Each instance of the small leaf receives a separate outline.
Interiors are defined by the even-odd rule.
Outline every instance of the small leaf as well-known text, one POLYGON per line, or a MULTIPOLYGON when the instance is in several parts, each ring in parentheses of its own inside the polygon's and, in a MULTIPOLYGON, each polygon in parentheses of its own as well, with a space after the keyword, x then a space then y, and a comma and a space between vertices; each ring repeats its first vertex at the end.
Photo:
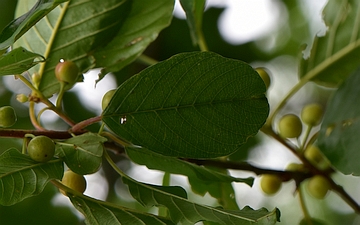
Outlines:
POLYGON ((60 160, 52 160, 46 163, 38 163, 32 160, 29 156, 22 154, 17 149, 9 149, 0 155, 0 205, 13 205, 29 197, 40 194, 43 190, 48 182, 53 179, 61 179, 64 171, 63 162, 60 160))
POLYGON ((29 69, 38 63, 45 61, 44 57, 38 54, 30 52, 25 49, 21 47, 13 50, 8 53, 1 56, 0 57, 0 76, 7 75, 9 75, 20 74, 29 69), (38 61, 34 61, 34 60, 40 58, 42 59, 38 61))
POLYGON ((186 14, 187 20, 188 25, 190 29, 190 32, 193 44, 195 45, 199 43, 200 36, 202 31, 202 19, 206 0, 180 0, 181 5, 184 10, 186 14))
POLYGON ((154 215, 145 213, 137 212, 133 210, 111 204, 107 202, 104 202, 97 200, 84 196, 70 196, 69 197, 72 203, 85 217, 85 223, 91 225, 116 224, 142 225, 146 224, 159 225, 174 225, 171 221, 154 215))
POLYGON ((136 163, 142 165, 146 165, 150 169, 160 170, 168 172, 174 174, 179 174, 184 175, 190 177, 194 177, 203 182, 205 181, 210 182, 225 182, 229 183, 234 181, 235 182, 242 182, 248 184, 246 185, 252 186, 254 178, 238 178, 232 177, 222 173, 209 169, 205 167, 193 164, 176 158, 164 156, 148 150, 143 148, 126 147, 126 151, 131 160, 136 163))
POLYGON ((329 101, 325 113, 318 139, 318 145, 321 150, 330 161, 333 166, 343 173, 346 174, 360 175, 359 159, 360 155, 359 149, 360 141, 358 134, 360 130, 360 91, 359 87, 360 79, 360 69, 359 69, 353 74, 342 84, 329 101))
POLYGON ((2 31, 0 35, 0 50, 6 49, 10 46, 33 26, 41 19, 57 6, 63 2, 69 1, 67 0, 38 0, 35 5, 31 9, 31 10, 26 13, 18 18, 9 23, 2 31))
POLYGON ((359 65, 358 60, 360 52, 360 30, 358 25, 360 16, 360 2, 357 0, 351 0, 347 1, 329 1, 323 11, 324 16, 324 20, 328 28, 325 36, 319 37, 315 37, 309 58, 305 59, 302 59, 299 67, 299 73, 300 77, 308 76, 313 77, 313 81, 321 85, 333 87, 337 86, 349 76, 359 65))
MULTIPOLYGON (((226 225, 231 224, 243 225, 258 224, 266 225, 274 224, 278 221, 280 216, 277 208, 270 212, 263 208, 258 210, 254 210, 249 207, 246 207, 241 210, 225 210, 197 204, 189 201, 186 199, 165 190, 163 186, 148 185, 143 183, 137 182, 127 177, 123 177, 123 182, 129 186, 129 190, 133 197, 145 206, 164 206, 168 208, 171 220, 176 224, 192 225, 200 221, 211 221, 226 225)), ((166 187, 170 189, 175 187, 166 187)))
POLYGON ((103 144, 107 139, 99 135, 92 133, 88 133, 73 137, 63 142, 56 142, 56 149, 57 155, 62 158, 68 167, 74 172, 82 175, 95 173, 100 168, 102 161, 102 157, 104 149, 103 144))
POLYGON ((124 82, 117 90, 103 114, 103 120, 109 128, 119 136, 132 143, 163 155, 190 158, 210 158, 227 155, 237 150, 250 137, 256 134, 265 122, 269 111, 269 107, 265 94, 265 84, 251 66, 241 61, 224 58, 217 54, 209 52, 193 52, 191 53, 182 53, 148 68, 124 82))

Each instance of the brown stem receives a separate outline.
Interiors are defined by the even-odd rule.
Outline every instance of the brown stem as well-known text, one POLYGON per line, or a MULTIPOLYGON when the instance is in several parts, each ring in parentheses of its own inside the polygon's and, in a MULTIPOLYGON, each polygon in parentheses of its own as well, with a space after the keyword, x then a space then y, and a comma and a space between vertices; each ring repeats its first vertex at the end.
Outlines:
POLYGON ((72 127, 69 131, 73 133, 81 131, 82 129, 90 125, 101 121, 102 119, 102 117, 100 116, 95 116, 97 117, 93 117, 85 120, 78 123, 73 126, 72 127))
MULTIPOLYGON (((22 138, 24 138, 26 134, 32 134, 36 136, 42 135, 46 136, 50 138, 57 139, 67 139, 72 137, 72 135, 67 131, 63 131, 43 130, 27 130, 9 129, 0 129, 0 137, 22 138)), ((84 131, 75 132, 77 133, 75 134, 80 134, 84 133, 84 131)))

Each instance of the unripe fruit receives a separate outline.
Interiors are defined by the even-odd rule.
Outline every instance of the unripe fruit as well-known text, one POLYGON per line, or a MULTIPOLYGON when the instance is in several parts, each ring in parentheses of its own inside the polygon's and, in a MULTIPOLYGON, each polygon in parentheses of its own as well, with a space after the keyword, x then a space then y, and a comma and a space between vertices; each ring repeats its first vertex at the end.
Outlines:
POLYGON ((287 171, 294 171, 292 172, 300 171, 304 171, 306 170, 303 164, 293 163, 291 163, 287 165, 286 170, 287 171))
POLYGON ((0 127, 10 127, 15 124, 15 123, 17 119, 15 111, 11 106, 4 106, 0 108, 0 127))
POLYGON ((302 131, 302 125, 301 121, 298 116, 297 116, 293 114, 287 114, 280 119, 278 128, 279 130, 279 134, 284 138, 295 138, 299 137, 302 131))
POLYGON ((19 94, 16 96, 16 100, 21 103, 24 103, 28 101, 28 97, 24 94, 19 94))
POLYGON ((63 62, 59 62, 56 67, 55 70, 55 74, 57 79, 61 82, 63 82, 67 84, 74 85, 76 82, 78 77, 79 71, 78 67, 77 66, 74 62, 70 61, 65 61, 63 62))
POLYGON ((271 79, 269 75, 269 74, 265 68, 261 67, 255 69, 256 71, 260 76, 264 82, 267 89, 269 88, 267 87, 269 87, 271 83, 271 79))
POLYGON ((46 162, 50 160, 54 155, 55 151, 55 145, 53 141, 49 138, 45 136, 37 136, 30 141, 27 147, 27 151, 29 155, 34 161, 41 162, 46 162))
POLYGON ((102 99, 102 110, 104 110, 108 105, 116 90, 117 89, 112 89, 114 90, 110 90, 106 93, 105 94, 102 99))
POLYGON ((282 184, 282 180, 277 176, 272 174, 263 174, 260 181, 260 185, 262 190, 265 194, 272 195, 279 191, 279 188, 280 190, 282 184))
POLYGON ((329 166, 329 164, 325 157, 323 155, 318 147, 314 145, 310 145, 305 151, 304 153, 304 157, 312 164, 318 168, 323 170, 328 168, 329 166))
POLYGON ((318 199, 323 199, 331 188, 330 184, 326 178, 320 175, 315 175, 314 177, 310 178, 307 184, 307 188, 309 193, 314 197, 318 199))
POLYGON ((315 126, 319 125, 322 119, 323 115, 323 111, 322 106, 316 103, 312 104, 309 104, 303 107, 301 114, 301 119, 306 125, 311 126, 315 126))
MULTIPOLYGON (((70 170, 67 170, 64 174, 63 178, 62 179, 62 183, 66 186, 83 194, 86 189, 86 185, 87 186, 85 177, 82 175, 77 174, 70 170)), ((66 193, 62 190, 60 190, 62 194, 64 194, 66 197, 66 193)))

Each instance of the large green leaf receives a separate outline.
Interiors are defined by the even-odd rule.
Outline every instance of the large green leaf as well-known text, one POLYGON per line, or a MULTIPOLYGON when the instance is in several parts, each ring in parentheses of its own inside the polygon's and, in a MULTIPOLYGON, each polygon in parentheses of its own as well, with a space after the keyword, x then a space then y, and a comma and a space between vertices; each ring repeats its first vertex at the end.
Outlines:
POLYGON ((306 59, 302 59, 301 64, 299 67, 299 73, 300 77, 314 78, 312 80, 322 85, 329 86, 337 86, 356 69, 359 64, 358 59, 360 56, 360 31, 359 27, 360 19, 360 1, 356 0, 346 0, 342 1, 336 0, 334 1, 329 1, 323 11, 324 16, 324 20, 328 28, 326 35, 321 37, 316 37, 311 50, 310 57, 306 59))
MULTIPOLYGON (((174 2, 173 0, 154 0, 150 1, 136 0, 94 0, 84 2, 80 0, 73 0, 68 3, 62 5, 54 10, 25 35, 15 44, 25 46, 33 51, 44 55, 47 59, 46 63, 41 64, 41 67, 34 68, 31 72, 37 71, 42 75, 42 79, 39 88, 43 92, 45 96, 49 96, 59 90, 59 85, 54 75, 54 68, 60 59, 65 59, 74 61, 79 67, 82 73, 92 68, 104 68, 101 73, 101 78, 107 73, 113 71, 117 71, 124 67, 136 59, 157 36, 160 31, 170 24, 174 2)), ((29 8, 28 3, 35 0, 30 0, 25 4, 21 4, 20 13, 26 12, 29 8)))
POLYGON ((61 179, 64 171, 62 160, 52 160, 46 163, 38 163, 32 160, 29 156, 22 154, 17 149, 9 149, 0 155, 0 205, 13 205, 27 198, 41 193, 48 182, 53 179, 61 179))
MULTIPOLYGON (((63 2, 69 1, 67 0, 39 0, 35 4, 34 0, 29 6, 34 6, 28 11, 24 12, 24 14, 18 18, 9 23, 2 31, 0 35, 0 50, 5 49, 10 46, 26 32, 53 9, 63 2)), ((25 4, 22 1, 21 4, 25 4)))
POLYGON ((41 55, 27 51, 27 50, 21 47, 13 50, 6 54, 0 56, 0 76, 7 75, 21 74, 23 72, 29 69, 38 63, 44 61, 44 59, 41 55), (33 61, 37 59, 41 59, 36 61, 33 61))
POLYGON ((209 158, 227 155, 237 150, 251 136, 255 135, 264 123, 268 115, 269 107, 265 94, 265 85, 257 73, 247 64, 241 61, 225 58, 217 54, 209 52, 193 52, 180 54, 146 69, 129 79, 118 88, 108 106, 103 113, 103 120, 111 130, 121 137, 132 143, 164 155, 170 156, 194 158, 209 158))
POLYGON ((193 164, 177 158, 169 157, 161 155, 143 148, 126 147, 126 151, 131 160, 136 163, 142 165, 146 165, 149 169, 153 169, 165 171, 174 174, 179 174, 184 175, 190 177, 194 177, 204 182, 223 182, 228 183, 233 182, 241 182, 245 183, 250 186, 252 186, 254 178, 238 178, 232 177, 222 173, 209 169, 205 167, 193 164))
POLYGON ((97 200, 84 196, 75 196, 69 195, 70 200, 77 210, 78 209, 85 217, 85 223, 89 225, 119 224, 130 225, 142 225, 146 224, 157 225, 171 225, 175 223, 167 219, 156 216, 151 214, 143 213, 139 212, 119 206, 113 205, 107 202, 104 202, 97 200))
POLYGON ((232 224, 242 225, 253 224, 274 224, 278 221, 280 216, 277 208, 270 212, 263 208, 258 210, 254 210, 249 207, 246 207, 241 210, 226 210, 198 204, 191 202, 185 198, 172 193, 170 188, 175 188, 173 187, 155 186, 137 182, 127 177, 123 177, 124 183, 128 185, 132 196, 145 206, 164 206, 168 208, 171 220, 176 224, 192 225, 200 221, 210 221, 225 225, 232 224))
POLYGON ((91 174, 96 172, 100 168, 102 161, 102 157, 104 149, 103 144, 107 139, 99 135, 92 133, 85 133, 85 134, 73 137, 63 142, 56 142, 56 151, 58 156, 62 158, 68 167, 73 171, 79 174, 91 174))
POLYGON ((360 130, 360 91, 359 87, 360 81, 360 68, 355 73, 348 78, 339 88, 336 92, 334 96, 330 99, 327 107, 325 113, 318 139, 318 144, 323 153, 338 170, 345 174, 351 174, 359 176, 360 172, 359 160, 360 156, 359 148, 360 144, 359 134, 360 130))

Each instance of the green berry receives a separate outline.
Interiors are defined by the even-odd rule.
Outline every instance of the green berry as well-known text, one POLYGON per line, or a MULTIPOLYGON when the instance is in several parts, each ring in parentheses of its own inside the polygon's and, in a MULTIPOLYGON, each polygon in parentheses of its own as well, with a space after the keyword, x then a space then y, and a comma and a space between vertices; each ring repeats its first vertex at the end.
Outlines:
POLYGON ((104 110, 108 105, 111 99, 115 93, 116 89, 112 89, 114 90, 110 90, 106 93, 105 94, 102 99, 102 110, 104 110))
MULTIPOLYGON (((81 193, 83 193, 86 189, 87 184, 86 181, 85 177, 82 175, 77 174, 70 170, 67 170, 64 174, 64 175, 62 179, 62 183, 66 186, 81 193)), ((60 190, 62 194, 64 194, 66 197, 66 193, 62 190, 60 190)))
POLYGON ((309 145, 311 146, 307 147, 304 153, 304 157, 312 164, 318 168, 324 170, 328 168, 329 167, 329 163, 325 157, 323 155, 318 147, 314 145, 309 145))
POLYGON ((319 125, 322 119, 323 115, 323 111, 322 106, 316 103, 312 104, 309 104, 305 106, 302 110, 301 114, 301 118, 304 123, 309 126, 315 126, 319 125))
POLYGON ((301 121, 298 116, 297 116, 293 114, 287 114, 280 119, 278 128, 279 130, 279 134, 284 138, 296 138, 300 136, 302 131, 302 125, 301 121))
POLYGON ((310 194, 315 198, 319 199, 323 199, 326 195, 330 189, 330 184, 326 178, 320 175, 315 175, 314 177, 310 178, 307 184, 307 189, 310 194))
POLYGON ((292 172, 300 171, 304 171, 306 170, 303 164, 295 163, 291 163, 287 165, 286 170, 287 171, 294 171, 292 172))
POLYGON ((265 194, 272 195, 278 192, 282 185, 282 181, 278 176, 271 174, 263 174, 260 181, 260 185, 262 190, 265 194))
POLYGON ((49 138, 45 136, 37 136, 30 141, 27 147, 27 151, 29 155, 34 161, 41 162, 46 162, 50 160, 54 155, 55 151, 55 145, 53 141, 49 138))
POLYGON ((264 82, 267 89, 269 88, 267 87, 269 87, 271 83, 271 79, 269 74, 265 68, 261 67, 255 69, 256 71, 260 76, 264 82))
POLYGON ((28 101, 28 97, 24 94, 19 94, 16 96, 16 100, 21 103, 24 103, 28 101))
POLYGON ((0 108, 0 127, 10 127, 14 125, 17 119, 17 117, 14 109, 10 106, 4 106, 0 108))
POLYGON ((77 66, 74 62, 70 61, 65 61, 63 62, 59 62, 56 67, 55 69, 55 73, 56 77, 60 82, 64 82, 65 84, 74 85, 76 82, 78 77, 79 71, 78 67, 77 66))

